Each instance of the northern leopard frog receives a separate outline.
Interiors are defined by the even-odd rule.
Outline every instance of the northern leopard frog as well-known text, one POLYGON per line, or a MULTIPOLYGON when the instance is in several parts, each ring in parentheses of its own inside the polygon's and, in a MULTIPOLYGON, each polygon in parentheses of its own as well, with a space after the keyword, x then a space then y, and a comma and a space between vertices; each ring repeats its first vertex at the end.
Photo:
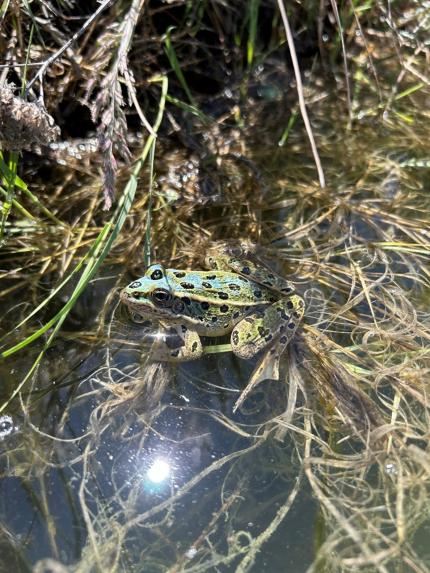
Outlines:
POLYGON ((293 284, 266 267, 252 253, 248 245, 233 246, 224 243, 214 245, 208 252, 206 259, 207 271, 199 271, 168 269, 159 264, 150 265, 144 276, 128 285, 121 293, 121 301, 143 318, 142 327, 149 332, 160 331, 151 355, 154 360, 179 362, 197 359, 204 352, 200 336, 210 337, 230 334, 231 350, 240 358, 248 359, 266 351, 253 373, 248 387, 266 378, 279 379, 279 358, 294 334, 304 314, 304 300, 294 292, 293 284))

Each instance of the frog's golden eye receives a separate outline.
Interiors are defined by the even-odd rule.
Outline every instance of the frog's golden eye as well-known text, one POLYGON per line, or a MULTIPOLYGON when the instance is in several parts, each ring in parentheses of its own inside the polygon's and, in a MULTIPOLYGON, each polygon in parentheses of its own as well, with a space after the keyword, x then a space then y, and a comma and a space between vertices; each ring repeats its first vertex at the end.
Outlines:
POLYGON ((152 292, 151 296, 153 300, 157 305, 162 306, 168 306, 170 305, 172 301, 172 297, 171 293, 167 290, 163 289, 156 289, 152 292))
POLYGON ((163 276, 162 272, 160 269, 156 269, 150 276, 151 280, 158 280, 162 278, 163 276))

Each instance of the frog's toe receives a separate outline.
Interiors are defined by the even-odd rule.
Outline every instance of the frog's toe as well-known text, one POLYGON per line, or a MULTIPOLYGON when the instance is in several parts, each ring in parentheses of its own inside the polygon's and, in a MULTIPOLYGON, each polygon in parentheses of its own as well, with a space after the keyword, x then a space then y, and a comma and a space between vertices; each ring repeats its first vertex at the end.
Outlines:
POLYGON ((199 335, 194 331, 189 329, 184 325, 174 325, 165 329, 164 333, 159 335, 155 341, 151 353, 151 358, 154 360, 177 362, 193 360, 200 358, 203 353, 203 347, 199 335))
POLYGON ((233 412, 236 412, 249 395, 260 382, 267 380, 279 380, 279 370, 280 354, 276 354, 268 352, 267 351, 261 359, 254 370, 247 385, 240 395, 233 408, 233 412))

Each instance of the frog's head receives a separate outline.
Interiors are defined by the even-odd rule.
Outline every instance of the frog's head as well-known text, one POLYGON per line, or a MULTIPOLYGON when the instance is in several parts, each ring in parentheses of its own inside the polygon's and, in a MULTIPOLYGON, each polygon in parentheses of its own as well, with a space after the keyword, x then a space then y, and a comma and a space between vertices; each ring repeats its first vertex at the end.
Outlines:
POLYGON ((168 317, 172 315, 172 306, 174 303, 174 297, 170 286, 167 280, 165 270, 163 266, 159 264, 154 264, 149 266, 144 276, 134 281, 121 291, 120 298, 129 308, 143 315, 152 315, 160 317, 168 317))

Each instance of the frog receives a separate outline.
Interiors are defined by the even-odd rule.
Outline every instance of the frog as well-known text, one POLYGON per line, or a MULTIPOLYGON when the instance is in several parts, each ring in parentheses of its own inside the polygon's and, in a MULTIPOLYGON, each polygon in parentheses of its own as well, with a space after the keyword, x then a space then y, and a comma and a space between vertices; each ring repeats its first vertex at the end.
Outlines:
POLYGON ((248 383, 248 390, 235 405, 236 410, 252 387, 266 379, 279 379, 279 360, 294 335, 303 318, 305 306, 303 298, 297 294, 292 283, 266 266, 255 254, 255 247, 247 243, 233 244, 218 242, 208 248, 204 264, 208 270, 183 270, 165 267, 159 263, 151 264, 142 277, 130 283, 120 294, 120 299, 139 320, 145 334, 156 332, 151 355, 152 360, 172 362, 183 362, 200 358, 205 350, 200 337, 216 337, 229 335, 231 351, 239 358, 247 360, 262 355, 248 383))

